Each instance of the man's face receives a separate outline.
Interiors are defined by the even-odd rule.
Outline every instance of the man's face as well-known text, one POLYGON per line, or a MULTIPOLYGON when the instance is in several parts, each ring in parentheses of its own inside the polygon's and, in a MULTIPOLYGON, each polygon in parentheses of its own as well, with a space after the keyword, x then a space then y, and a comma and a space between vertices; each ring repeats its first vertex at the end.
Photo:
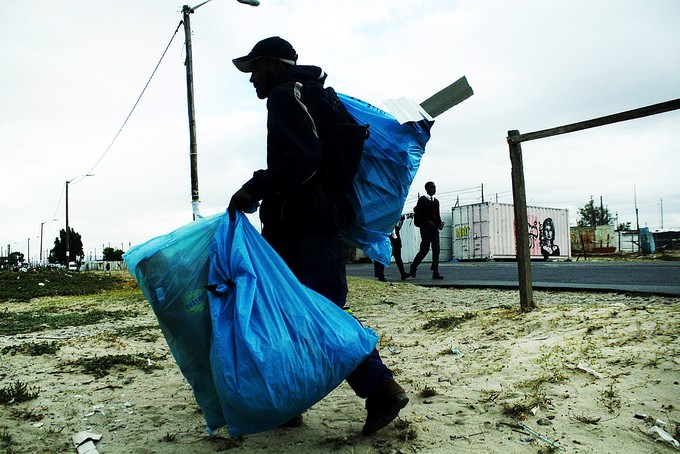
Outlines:
POLYGON ((431 196, 435 195, 436 191, 436 185, 434 184, 430 184, 432 185, 429 185, 425 188, 428 195, 431 196))
POLYGON ((278 80, 282 72, 282 63, 277 60, 265 58, 261 58, 252 62, 251 67, 251 76, 249 80, 253 85, 256 91, 258 98, 263 99, 267 98, 278 80))

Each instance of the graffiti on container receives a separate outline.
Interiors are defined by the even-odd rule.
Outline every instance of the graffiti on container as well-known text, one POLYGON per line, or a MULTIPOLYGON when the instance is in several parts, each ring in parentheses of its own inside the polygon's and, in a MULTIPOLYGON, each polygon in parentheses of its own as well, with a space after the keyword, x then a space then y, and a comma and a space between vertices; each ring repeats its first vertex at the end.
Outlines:
POLYGON ((530 252, 532 256, 542 255, 546 260, 551 256, 560 256, 560 251, 559 246, 555 242, 555 235, 556 231, 554 223, 551 217, 545 218, 542 222, 534 216, 528 216, 528 236, 530 252))
POLYGON ((578 251, 583 251, 599 253, 608 253, 615 252, 617 248, 615 240, 615 227, 612 225, 603 225, 605 226, 587 227, 578 227, 570 229, 570 237, 572 249, 578 251))
POLYGON ((532 255, 535 255, 534 251, 538 248, 539 233, 540 227, 539 228, 540 222, 534 218, 533 223, 529 219, 528 227, 528 231, 529 247, 532 255))
POLYGON ((461 227, 456 227, 455 230, 455 236, 456 238, 460 238, 467 237, 469 234, 469 226, 463 226, 461 227))
POLYGON ((559 256, 560 252, 559 248, 555 243, 555 227, 552 218, 546 218, 543 223, 541 234, 540 242, 541 246, 541 253, 546 260, 551 256, 559 256))

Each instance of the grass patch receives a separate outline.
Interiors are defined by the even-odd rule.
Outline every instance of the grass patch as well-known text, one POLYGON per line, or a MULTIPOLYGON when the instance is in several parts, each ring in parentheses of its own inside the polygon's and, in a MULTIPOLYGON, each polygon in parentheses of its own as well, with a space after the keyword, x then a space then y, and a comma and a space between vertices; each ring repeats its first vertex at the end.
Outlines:
POLYGON ((0 430, 0 448, 4 449, 6 453, 11 453, 16 452, 11 448, 15 444, 12 434, 6 429, 0 430))
POLYGON ((434 396, 438 394, 436 390, 431 387, 427 386, 422 390, 420 391, 419 396, 423 398, 433 397, 434 396))
POLYGON ((8 346, 3 348, 0 353, 13 355, 18 354, 23 354, 31 356, 37 356, 54 354, 61 348, 58 342, 30 342, 13 346, 8 346))
POLYGON ((37 398, 39 394, 39 389, 27 385, 19 380, 18 380, 5 387, 0 389, 0 404, 4 404, 24 402, 37 398))
POLYGON ((39 412, 39 409, 23 409, 18 407, 10 408, 10 414, 13 418, 26 421, 40 421, 44 419, 45 415, 39 412))
POLYGON ((7 310, 0 312, 0 335, 10 335, 41 331, 48 329, 56 329, 71 326, 79 326, 95 324, 107 319, 118 320, 133 317, 139 315, 138 311, 130 310, 103 311, 96 309, 85 312, 78 312, 56 313, 43 310, 39 310, 18 312, 11 312, 7 310))
POLYGON ((504 403, 500 405, 500 409, 501 413, 514 419, 525 420, 534 414, 534 408, 546 407, 552 402, 542 393, 536 392, 527 396, 523 400, 510 403, 504 403))
POLYGON ((610 413, 614 413, 621 408, 621 398, 619 390, 615 387, 615 383, 611 383, 608 387, 603 390, 601 395, 600 400, 610 413))
POLYGON ((93 375, 97 378, 101 378, 109 374, 112 369, 117 369, 131 367, 139 369, 148 372, 154 369, 162 369, 162 366, 155 362, 166 358, 164 355, 147 354, 119 354, 117 355, 109 355, 98 357, 84 358, 70 362, 69 364, 81 367, 85 373, 93 375))
POLYGON ((137 288, 137 283, 126 274, 121 273, 69 272, 60 270, 42 271, 35 270, 27 272, 0 272, 0 301, 12 301, 27 302, 34 298, 43 297, 92 295, 108 290, 137 288))
POLYGON ((121 337, 133 339, 146 342, 153 343, 162 336, 161 328, 156 324, 153 325, 138 325, 140 326, 133 325, 121 327, 109 332, 103 332, 97 336, 102 339, 114 342, 118 341, 121 337))
POLYGON ((405 442, 413 441, 417 438, 418 432, 417 428, 410 422, 400 418, 397 418, 394 423, 394 426, 398 432, 399 438, 405 442))
POLYGON ((556 384, 564 382, 568 377, 560 371, 556 370, 552 370, 550 371, 544 371, 540 376, 530 379, 525 380, 518 382, 516 386, 519 388, 524 388, 532 390, 539 390, 543 384, 548 383, 556 384))
POLYGON ((447 330, 452 329, 457 327, 466 321, 477 317, 477 313, 471 312, 466 312, 466 313, 450 315, 447 316, 434 318, 426 322, 423 327, 424 330, 433 330, 431 329, 447 330))

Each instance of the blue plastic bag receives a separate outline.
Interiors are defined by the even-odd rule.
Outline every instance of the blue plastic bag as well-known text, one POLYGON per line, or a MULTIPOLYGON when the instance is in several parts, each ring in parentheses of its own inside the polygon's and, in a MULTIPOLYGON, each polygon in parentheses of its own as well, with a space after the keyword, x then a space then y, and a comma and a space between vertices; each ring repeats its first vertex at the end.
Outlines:
POLYGON ((342 230, 343 240, 349 244, 360 248, 373 260, 389 265, 391 257, 391 247, 389 236, 401 216, 404 204, 429 139, 432 121, 408 122, 402 125, 390 114, 368 103, 346 95, 338 94, 338 96, 352 116, 361 124, 370 124, 370 135, 364 146, 364 154, 361 159, 358 172, 353 182, 354 192, 350 198, 350 202, 357 216, 355 221, 342 230))
POLYGON ((192 388, 196 400, 203 413, 210 432, 226 424, 212 376, 209 357, 212 328, 205 285, 208 279, 209 261, 209 246, 223 215, 219 214, 209 217, 201 218, 166 235, 160 236, 130 249, 123 257, 131 273, 135 277, 156 315, 161 329, 178 366, 192 388))
POLYGON ((378 336, 323 296, 302 285, 279 256, 253 227, 244 215, 239 213, 232 222, 227 213, 215 234, 211 249, 209 284, 212 290, 209 296, 213 330, 211 353, 211 367, 230 435, 235 436, 259 432, 275 428, 312 406, 340 384, 375 348, 378 336))

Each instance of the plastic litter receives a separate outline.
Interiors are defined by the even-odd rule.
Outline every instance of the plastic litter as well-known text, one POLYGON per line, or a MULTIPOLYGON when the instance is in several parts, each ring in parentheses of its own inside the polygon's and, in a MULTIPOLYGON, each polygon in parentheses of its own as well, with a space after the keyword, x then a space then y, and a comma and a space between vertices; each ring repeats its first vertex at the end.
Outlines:
POLYGON ((536 438, 541 440, 547 443, 553 447, 559 450, 565 450, 565 449, 549 439, 523 424, 511 423, 501 421, 496 424, 504 425, 512 428, 521 430, 531 435, 536 438))
POLYGON ((668 424, 664 421, 659 419, 657 419, 649 415, 641 414, 637 413, 633 416, 637 419, 642 419, 649 423, 659 426, 665 426, 668 424))
POLYGON ((604 375, 596 371, 586 363, 584 362, 580 362, 576 365, 564 362, 563 365, 571 369, 577 369, 590 374, 598 378, 604 378, 604 375))
POLYGON ((577 365, 577 368, 590 374, 598 378, 603 378, 604 376, 600 373, 591 368, 588 364, 583 362, 579 362, 577 365))
POLYGON ((103 436, 100 434, 94 433, 87 431, 82 431, 72 436, 72 441, 76 450, 80 454, 96 454, 99 452, 96 448, 95 442, 99 441, 103 436))
POLYGON ((459 349, 454 342, 451 347, 451 353, 455 356, 460 357, 464 356, 463 352, 459 350, 459 349))
POLYGON ((680 442, 667 432, 663 429, 655 425, 650 428, 646 431, 647 435, 656 436, 655 441, 660 441, 673 447, 678 450, 680 450, 680 442))

